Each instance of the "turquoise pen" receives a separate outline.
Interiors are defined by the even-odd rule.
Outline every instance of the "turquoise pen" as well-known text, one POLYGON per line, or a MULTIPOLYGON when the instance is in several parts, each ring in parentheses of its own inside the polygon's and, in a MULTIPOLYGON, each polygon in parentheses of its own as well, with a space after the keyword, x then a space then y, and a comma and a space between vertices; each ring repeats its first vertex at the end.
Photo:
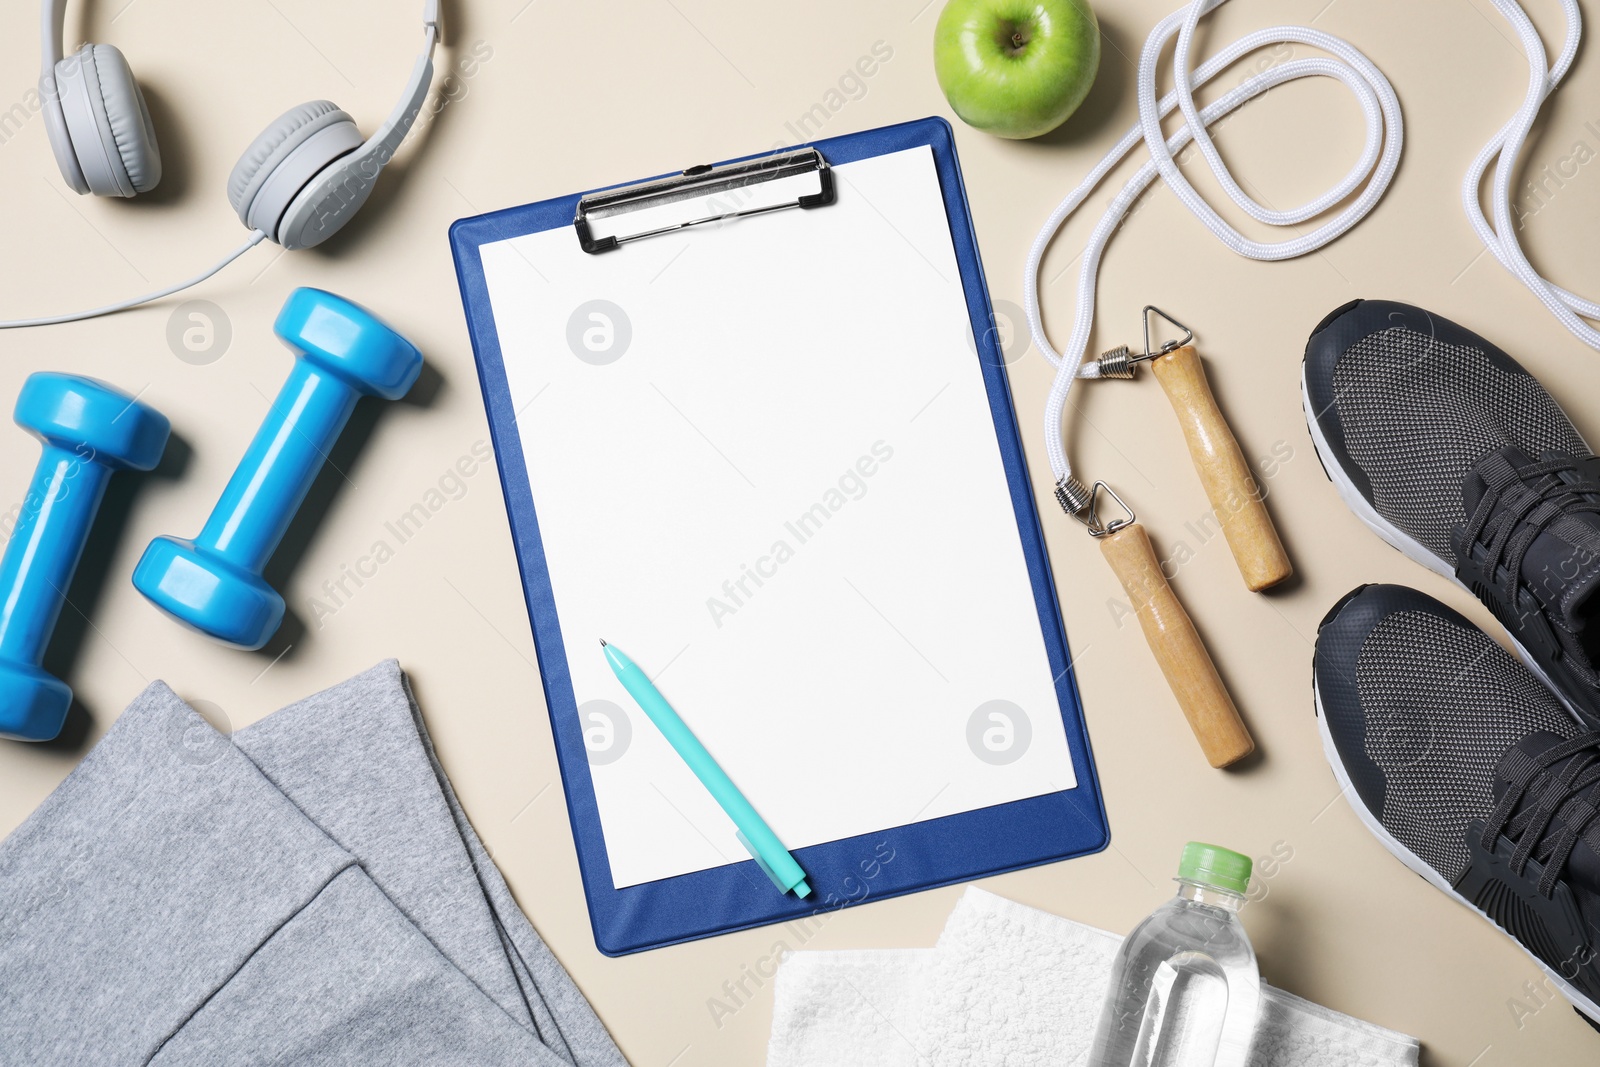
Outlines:
POLYGON ((792 890, 800 898, 809 897, 811 890, 805 879, 805 873, 770 828, 640 668, 624 654, 601 638, 607 661, 620 682, 702 783, 738 829, 737 837, 756 862, 780 890, 786 893, 792 890))

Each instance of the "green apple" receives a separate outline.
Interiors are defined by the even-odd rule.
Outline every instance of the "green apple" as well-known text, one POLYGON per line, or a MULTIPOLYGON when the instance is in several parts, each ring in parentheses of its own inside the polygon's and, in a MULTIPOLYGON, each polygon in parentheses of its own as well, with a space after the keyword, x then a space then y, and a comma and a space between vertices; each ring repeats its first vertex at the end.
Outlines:
POLYGON ((1094 14, 1086 0, 950 0, 940 15, 935 32, 935 69, 939 84, 955 112, 968 124, 999 136, 1020 139, 1041 135, 1060 125, 1082 103, 1096 75, 1100 56, 1100 31, 1094 14))

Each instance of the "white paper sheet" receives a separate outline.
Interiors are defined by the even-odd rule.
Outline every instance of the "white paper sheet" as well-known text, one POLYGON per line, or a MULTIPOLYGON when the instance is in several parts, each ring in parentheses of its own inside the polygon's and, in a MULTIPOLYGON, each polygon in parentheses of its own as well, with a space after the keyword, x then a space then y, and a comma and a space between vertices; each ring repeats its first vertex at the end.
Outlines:
POLYGON ((837 166, 838 203, 815 210, 780 212, 640 241, 599 256, 583 254, 570 227, 482 246, 482 257, 581 719, 616 888, 746 860, 731 823, 609 672, 597 640, 604 636, 639 663, 790 849, 1071 788, 1075 780, 930 150, 923 147, 837 166))

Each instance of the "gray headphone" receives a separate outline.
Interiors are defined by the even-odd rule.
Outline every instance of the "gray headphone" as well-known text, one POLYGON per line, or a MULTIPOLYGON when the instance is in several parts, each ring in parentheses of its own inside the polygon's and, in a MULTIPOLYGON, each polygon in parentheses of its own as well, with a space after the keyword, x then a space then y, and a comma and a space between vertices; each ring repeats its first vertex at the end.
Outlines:
MULTIPOLYGON (((289 109, 254 139, 232 170, 226 190, 243 225, 290 250, 315 246, 341 228, 369 196, 378 173, 398 149, 424 102, 433 71, 432 57, 440 36, 438 0, 425 0, 424 45, 401 99, 377 133, 365 140, 349 115, 327 100, 317 100, 289 109)), ((64 179, 75 192, 128 198, 155 188, 162 174, 160 153, 144 97, 123 54, 111 45, 87 44, 71 56, 62 56, 66 0, 43 0, 40 91, 50 143, 64 179)))

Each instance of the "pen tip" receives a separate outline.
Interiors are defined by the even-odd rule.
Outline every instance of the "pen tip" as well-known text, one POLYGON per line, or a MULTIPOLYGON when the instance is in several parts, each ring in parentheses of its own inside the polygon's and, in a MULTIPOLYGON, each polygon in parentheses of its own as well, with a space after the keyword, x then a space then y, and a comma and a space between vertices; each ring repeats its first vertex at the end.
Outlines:
POLYGON ((605 639, 601 638, 600 643, 601 647, 607 647, 607 643, 605 639))

